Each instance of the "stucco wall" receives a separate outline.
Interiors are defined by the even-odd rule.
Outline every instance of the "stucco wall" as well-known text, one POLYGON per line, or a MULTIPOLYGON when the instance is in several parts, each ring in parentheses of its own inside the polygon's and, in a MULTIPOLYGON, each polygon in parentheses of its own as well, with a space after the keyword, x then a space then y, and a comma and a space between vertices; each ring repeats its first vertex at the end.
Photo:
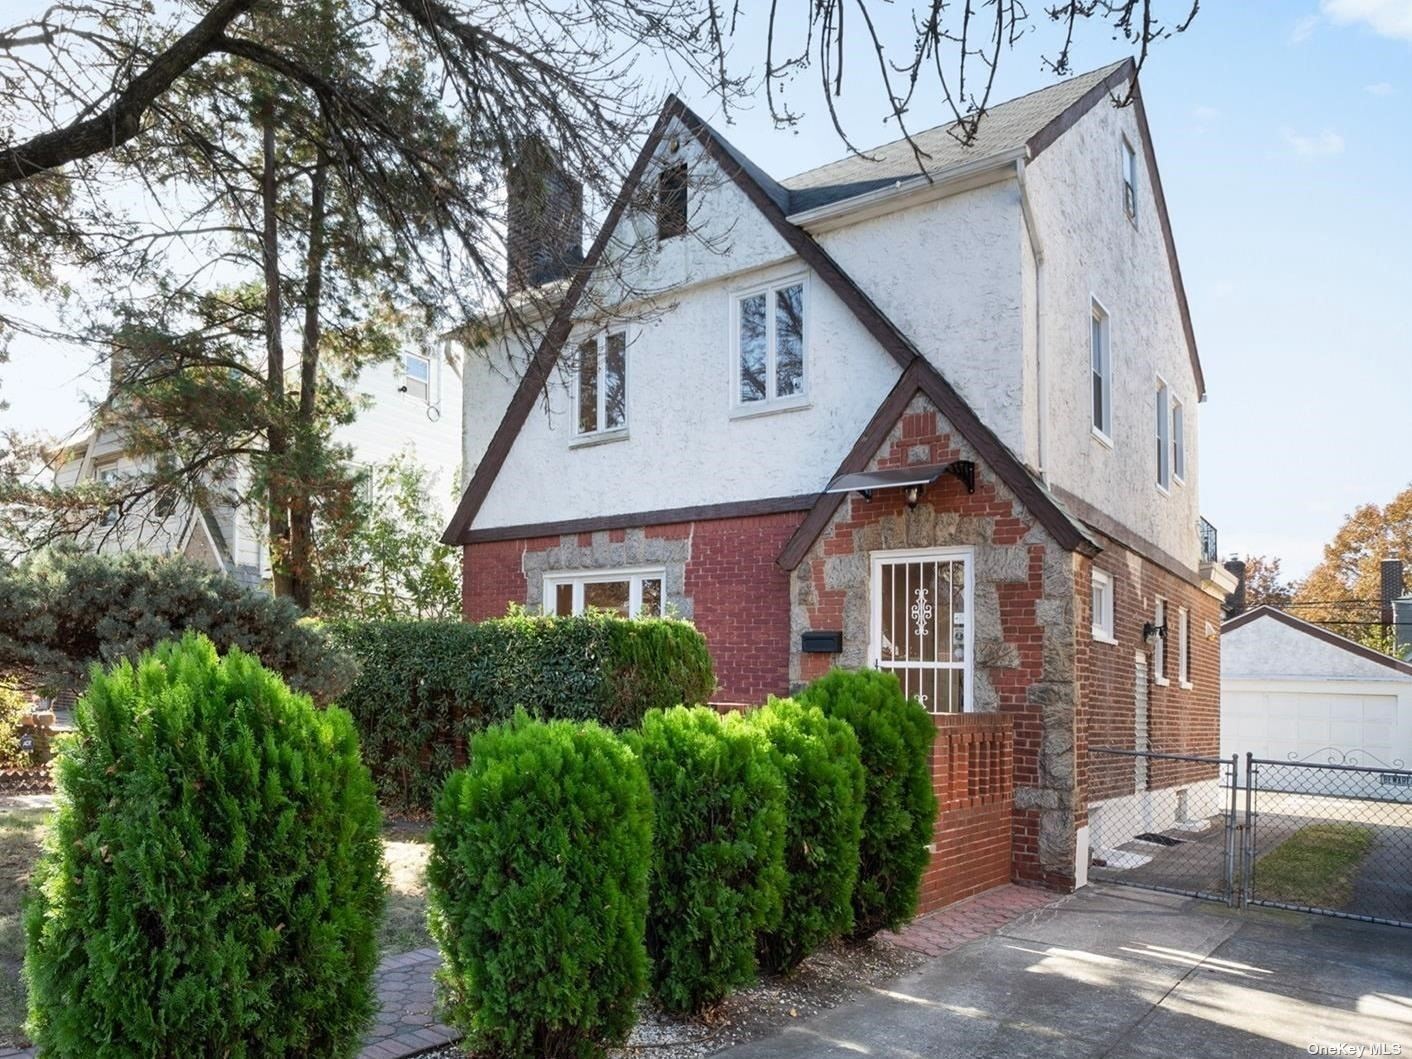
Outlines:
POLYGON ((1385 666, 1363 658, 1271 618, 1256 618, 1249 623, 1221 634, 1221 676, 1223 680, 1242 679, 1283 679, 1310 678, 1332 680, 1382 681, 1412 689, 1412 676, 1403 675, 1385 666))
POLYGON ((1200 552, 1197 537, 1199 461, 1198 396, 1161 231, 1134 110, 1100 103, 1042 153, 1026 171, 1030 198, 1043 251, 1043 345, 1048 403, 1047 470, 1051 481, 1087 501, 1195 570, 1200 552), (1174 483, 1169 496, 1156 489, 1155 377, 1160 372, 1185 408, 1187 473, 1184 484, 1174 483), (1113 446, 1109 448, 1091 434, 1090 304, 1096 296, 1110 314, 1113 379, 1113 446), (1121 141, 1125 134, 1139 154, 1137 224, 1128 219, 1122 204, 1121 141))

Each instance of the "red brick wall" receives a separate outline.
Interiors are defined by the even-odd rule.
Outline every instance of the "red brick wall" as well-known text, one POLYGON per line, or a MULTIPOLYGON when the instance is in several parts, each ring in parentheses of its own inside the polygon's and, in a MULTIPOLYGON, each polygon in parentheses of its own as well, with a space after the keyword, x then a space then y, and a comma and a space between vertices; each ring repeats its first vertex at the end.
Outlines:
POLYGON ((937 738, 933 752, 933 781, 938 801, 938 814, 934 832, 935 851, 923 876, 919 912, 928 912, 1009 882, 1012 874, 1013 735, 1009 718, 1002 714, 935 715, 937 738))
MULTIPOLYGON (((685 595, 692 600, 694 622, 705 637, 716 669, 718 701, 759 704, 770 694, 785 695, 789 689, 790 614, 789 578, 774 561, 803 516, 801 512, 650 526, 643 533, 648 538, 690 540, 690 556, 685 569, 685 595)), ((526 604, 528 592, 523 563, 526 552, 547 551, 560 545, 558 536, 468 545, 463 554, 463 616, 471 621, 502 616, 511 602, 526 604)), ((582 546, 591 544, 591 534, 572 536, 582 546)), ((610 531, 610 540, 622 540, 623 530, 610 531)))
MULTIPOLYGON (((1219 755, 1220 691, 1220 638, 1206 639, 1206 623, 1220 629, 1220 602, 1201 588, 1111 540, 1103 539, 1104 550, 1093 561, 1082 561, 1077 596, 1077 653, 1081 707, 1077 761, 1084 804, 1134 792, 1134 769, 1132 760, 1091 754, 1093 746, 1205 755, 1219 755), (1092 640, 1091 572, 1094 566, 1111 574, 1114 581, 1114 644, 1092 640), (1152 645, 1142 642, 1142 625, 1154 619, 1156 598, 1165 598, 1169 635, 1165 645, 1167 686, 1156 684, 1152 664, 1152 645), (1135 747, 1135 654, 1141 651, 1148 661, 1148 745, 1135 747), (1190 688, 1182 688, 1178 679, 1178 608, 1188 608, 1190 688)), ((1214 767, 1184 763, 1153 761, 1149 770, 1149 787, 1156 788, 1213 777, 1214 767)))

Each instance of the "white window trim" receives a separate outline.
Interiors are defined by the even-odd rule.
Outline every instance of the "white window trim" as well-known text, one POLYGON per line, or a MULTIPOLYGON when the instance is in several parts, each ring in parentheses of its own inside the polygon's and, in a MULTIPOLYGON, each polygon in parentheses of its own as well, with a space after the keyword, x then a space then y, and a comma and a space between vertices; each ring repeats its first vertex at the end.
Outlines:
POLYGON ((1178 485, 1185 485, 1186 446, 1185 441, 1186 426, 1184 402, 1174 397, 1169 397, 1171 421, 1170 436, 1172 465, 1171 470, 1172 480, 1178 485))
POLYGON ((580 392, 582 375, 577 359, 578 348, 591 338, 586 334, 574 343, 575 359, 572 390, 572 418, 574 442, 586 445, 611 440, 618 440, 627 436, 630 422, 630 404, 629 381, 631 374, 630 364, 632 340, 627 328, 604 328, 591 335, 596 347, 597 389, 596 421, 599 425, 595 430, 585 431, 579 429, 580 392), (624 337, 623 385, 624 389, 624 418, 622 425, 606 428, 606 355, 607 337, 621 333, 624 337))
POLYGON ((1162 375, 1155 375, 1155 388, 1151 393, 1154 398, 1160 395, 1165 403, 1159 413, 1154 406, 1149 406, 1149 413, 1158 412, 1154 417, 1159 436, 1153 440, 1160 441, 1158 464, 1156 469, 1155 484, 1158 492, 1164 496, 1170 496, 1172 484, 1171 449, 1172 442, 1171 429, 1171 410, 1172 398, 1170 386, 1162 375), (1166 483, 1163 482, 1163 468, 1165 464, 1166 470, 1166 483))
POLYGON ((1191 690, 1193 685, 1190 679, 1190 650, 1189 613, 1186 607, 1179 607, 1178 612, 1178 679, 1180 687, 1185 690, 1191 690))
POLYGON ((403 378, 404 396, 423 401, 429 404, 433 403, 434 391, 434 359, 431 355, 411 350, 403 350, 401 370, 403 378), (426 364, 426 395, 413 394, 409 387, 414 382, 421 384, 423 380, 417 379, 408 372, 407 367, 409 359, 414 359, 426 364))
MULTIPOLYGON (((1170 681, 1166 674, 1166 636, 1154 634, 1152 657, 1152 671, 1154 683, 1159 686, 1168 686, 1170 681)), ((1162 597, 1157 597, 1154 604, 1154 615, 1153 624, 1160 629, 1166 625, 1167 601, 1162 597)))
POLYGON ((807 407, 811 404, 810 390, 812 373, 811 340, 813 312, 809 272, 799 272, 730 290, 729 335, 730 362, 729 373, 731 418, 748 418, 758 415, 807 407), (773 296, 777 291, 797 284, 802 286, 803 319, 802 386, 800 392, 782 397, 768 396, 774 387, 776 366, 776 327, 773 296), (740 398, 740 302, 761 292, 766 295, 767 348, 766 353, 767 395, 763 400, 744 402, 740 398))
POLYGON ((1138 152, 1127 136, 1123 135, 1120 139, 1120 155, 1121 187, 1123 191, 1121 204, 1124 214, 1133 225, 1137 225, 1139 187, 1138 164, 1138 152), (1132 203, 1130 209, 1127 202, 1126 190, 1130 183, 1132 188, 1132 203))
POLYGON ((546 614, 558 613, 550 608, 555 602, 556 588, 567 583, 573 587, 573 615, 584 613, 584 586, 588 584, 627 581, 629 586, 629 612, 634 617, 638 617, 642 604, 642 584, 644 580, 659 579, 662 584, 662 607, 665 615, 667 605, 665 568, 646 566, 640 567, 606 568, 548 572, 543 577, 541 611, 546 614))
POLYGON ((1090 342, 1089 372, 1087 377, 1090 408, 1089 422, 1092 436, 1110 448, 1114 448, 1113 433, 1113 392, 1112 315, 1096 295, 1090 294, 1089 336, 1090 342), (1103 340, 1102 358, 1103 398, 1104 402, 1102 427, 1095 422, 1092 394, 1092 322, 1095 317, 1101 317, 1103 324, 1102 332, 1103 340))
POLYGON ((1118 642, 1114 635, 1115 627, 1115 585, 1113 576, 1107 572, 1094 568, 1092 572, 1092 580, 1095 586, 1100 584, 1106 587, 1103 597, 1103 610, 1102 614, 1095 612, 1092 616, 1092 637, 1095 641, 1116 646, 1118 642))
MULTIPOLYGON (((870 553, 870 578, 868 588, 870 603, 870 630, 868 657, 870 667, 881 669, 882 616, 881 595, 874 589, 880 582, 881 568, 884 563, 912 560, 962 560, 965 572, 963 661, 961 667, 963 675, 963 713, 975 712, 974 693, 974 646, 975 634, 974 613, 975 549, 969 545, 942 547, 874 551, 870 553)), ((950 669, 956 666, 932 663, 930 667, 950 669)))

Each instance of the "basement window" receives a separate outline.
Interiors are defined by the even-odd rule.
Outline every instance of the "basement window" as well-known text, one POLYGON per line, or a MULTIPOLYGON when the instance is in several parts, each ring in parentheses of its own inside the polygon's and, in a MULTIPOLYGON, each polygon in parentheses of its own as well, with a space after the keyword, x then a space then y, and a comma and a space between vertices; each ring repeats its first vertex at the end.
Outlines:
POLYGON ((688 223, 688 168, 685 162, 664 167, 658 175, 657 220, 659 241, 686 234, 688 223))
POLYGON ((606 610, 624 617, 661 617, 663 613, 664 591, 664 571, 660 568, 643 568, 546 574, 544 581, 543 606, 546 614, 561 616, 580 615, 590 610, 606 610))

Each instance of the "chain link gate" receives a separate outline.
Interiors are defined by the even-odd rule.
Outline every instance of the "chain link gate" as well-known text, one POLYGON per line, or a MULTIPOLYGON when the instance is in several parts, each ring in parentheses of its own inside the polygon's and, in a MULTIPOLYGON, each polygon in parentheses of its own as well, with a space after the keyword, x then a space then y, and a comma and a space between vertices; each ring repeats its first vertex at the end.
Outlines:
POLYGON ((1261 760, 1250 754, 1226 758, 1097 747, 1090 752, 1089 786, 1098 796, 1089 804, 1090 879, 1220 901, 1235 907, 1258 905, 1412 927, 1412 771, 1403 768, 1359 765, 1354 754, 1333 752, 1327 762, 1261 760))

